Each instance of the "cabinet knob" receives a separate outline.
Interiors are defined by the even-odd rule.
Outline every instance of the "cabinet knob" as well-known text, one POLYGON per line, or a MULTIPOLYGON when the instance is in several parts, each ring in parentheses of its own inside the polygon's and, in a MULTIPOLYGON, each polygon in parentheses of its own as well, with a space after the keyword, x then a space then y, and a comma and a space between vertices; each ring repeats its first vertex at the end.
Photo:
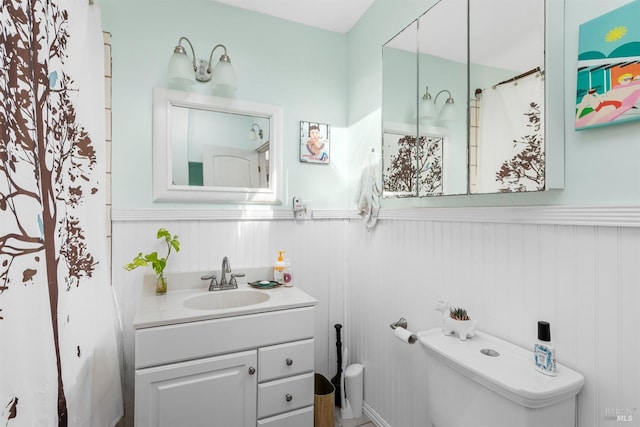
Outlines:
POLYGON ((286 360, 286 364, 287 366, 291 366, 293 364, 293 360, 291 358, 287 358, 286 360))
POLYGON ((285 398, 287 402, 291 402, 293 398, 293 396, 291 394, 287 393, 285 397, 285 398))
POLYGON ((253 367, 249 367, 248 372, 250 375, 254 375, 256 371, 257 370, 253 367))

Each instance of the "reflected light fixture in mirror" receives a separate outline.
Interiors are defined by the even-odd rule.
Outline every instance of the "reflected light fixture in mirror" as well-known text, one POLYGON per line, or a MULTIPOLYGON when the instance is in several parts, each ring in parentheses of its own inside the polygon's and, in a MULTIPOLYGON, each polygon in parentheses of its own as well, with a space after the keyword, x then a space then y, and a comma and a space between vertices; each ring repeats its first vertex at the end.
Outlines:
POLYGON ((428 85, 422 98, 422 103, 420 107, 422 112, 419 118, 423 121, 436 118, 441 122, 446 122, 455 120, 456 116, 456 112, 454 100, 449 90, 444 89, 438 92, 434 100, 428 90, 428 85), (437 100, 440 95, 445 92, 449 95, 439 112, 437 112, 437 100))
POLYGON ((192 44, 187 37, 180 37, 178 44, 175 48, 169 62, 169 78, 172 83, 180 85, 193 85, 196 81, 207 82, 211 80, 214 86, 226 90, 235 91, 237 86, 236 76, 225 46, 221 44, 215 45, 211 51, 208 62, 202 59, 196 60, 195 52, 192 44), (223 53, 214 67, 212 63, 214 51, 218 48, 223 48, 223 53), (185 48, 181 45, 184 40, 189 46, 192 54, 190 60, 185 48))
POLYGON ((262 140, 263 138, 263 131, 258 124, 254 123, 251 128, 249 132, 249 138, 247 138, 251 141, 254 141, 258 139, 262 140), (256 130, 253 128, 257 127, 258 131, 258 134, 256 134, 256 130))

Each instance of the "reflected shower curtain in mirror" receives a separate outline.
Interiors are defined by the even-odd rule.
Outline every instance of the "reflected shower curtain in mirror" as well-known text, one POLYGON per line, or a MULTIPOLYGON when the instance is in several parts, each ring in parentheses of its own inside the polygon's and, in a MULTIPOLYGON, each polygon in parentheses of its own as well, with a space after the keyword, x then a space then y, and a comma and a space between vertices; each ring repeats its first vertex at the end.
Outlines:
POLYGON ((544 190, 544 81, 540 74, 536 73, 521 78, 514 82, 505 83, 482 91, 479 112, 477 164, 477 193, 534 191, 544 190))
POLYGON ((106 243, 104 111, 104 56, 99 8, 85 0, 45 1, 4 0, 0 8, 0 397, 0 426, 114 426, 123 413, 117 338, 119 324, 111 285, 106 243))

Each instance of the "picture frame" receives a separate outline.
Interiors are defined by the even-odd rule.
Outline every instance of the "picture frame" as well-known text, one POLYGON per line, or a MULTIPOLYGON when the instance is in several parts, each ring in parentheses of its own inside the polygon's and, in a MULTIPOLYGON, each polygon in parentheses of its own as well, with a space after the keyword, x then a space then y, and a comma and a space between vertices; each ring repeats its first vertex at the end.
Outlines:
POLYGON ((640 2, 635 1, 580 25, 579 34, 576 105, 575 110, 575 129, 580 130, 640 120, 640 62, 636 60, 640 54, 640 24, 636 18, 640 13, 640 2))
POLYGON ((326 165, 330 164, 330 125, 314 122, 300 121, 300 140, 299 161, 303 163, 322 164, 326 165))

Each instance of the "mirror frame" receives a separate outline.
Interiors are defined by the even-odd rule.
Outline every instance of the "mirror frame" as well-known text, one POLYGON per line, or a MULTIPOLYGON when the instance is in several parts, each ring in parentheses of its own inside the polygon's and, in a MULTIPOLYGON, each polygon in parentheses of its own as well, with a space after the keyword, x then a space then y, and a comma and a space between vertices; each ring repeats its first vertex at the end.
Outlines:
POLYGON ((250 204, 282 204, 283 175, 282 122, 283 110, 281 106, 207 95, 156 87, 153 92, 153 200, 164 202, 200 202, 250 204), (217 112, 247 115, 269 119, 270 140, 269 167, 269 188, 228 187, 172 185, 171 131, 171 113, 172 107, 192 108, 217 112))

